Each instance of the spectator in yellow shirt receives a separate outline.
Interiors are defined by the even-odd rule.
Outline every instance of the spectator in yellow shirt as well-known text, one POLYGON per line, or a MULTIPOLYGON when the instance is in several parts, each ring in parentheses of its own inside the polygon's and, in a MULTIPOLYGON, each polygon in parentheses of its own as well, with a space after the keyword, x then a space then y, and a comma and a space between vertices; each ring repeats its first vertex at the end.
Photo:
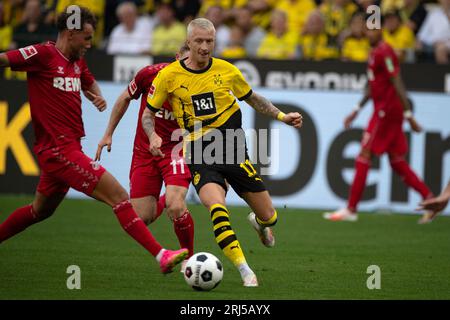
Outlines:
POLYGON ((350 20, 352 16, 357 10, 357 6, 350 0, 324 0, 320 6, 320 10, 324 18, 325 24, 325 31, 329 37, 329 41, 337 41, 338 36, 344 29, 348 27, 350 20))
POLYGON ((178 51, 178 50, 184 43, 186 39, 186 27, 180 22, 175 19, 175 13, 173 9, 169 4, 161 3, 158 7, 156 12, 159 22, 153 30, 151 52, 154 55, 174 56, 178 51))
POLYGON ((316 7, 314 0, 282 0, 277 2, 276 3, 275 8, 282 11, 286 12, 288 19, 288 27, 289 31, 295 32, 298 34, 302 32, 307 19, 309 15, 316 7))
POLYGON ((325 23, 324 18, 319 10, 315 10, 310 14, 304 27, 303 33, 300 37, 300 45, 303 59, 308 60, 314 60, 318 61, 326 59, 335 59, 339 57, 339 52, 337 46, 330 44, 329 37, 325 31, 325 23))
POLYGON ((365 34, 366 30, 366 26, 365 13, 359 12, 352 17, 349 30, 343 37, 341 53, 341 60, 345 61, 366 62, 370 51, 370 44, 368 39, 365 34))
POLYGON ((243 31, 238 25, 233 25, 230 29, 229 45, 224 48, 221 53, 220 56, 225 59, 236 59, 245 58, 247 55, 244 45, 245 36, 243 31))
POLYGON ((384 15, 383 30, 383 38, 395 51, 399 57, 400 61, 413 62, 414 60, 415 37, 413 31, 404 24, 401 19, 399 11, 395 10, 395 11, 388 12, 384 15))
POLYGON ((4 3, 0 2, 0 52, 2 52, 8 50, 12 40, 12 29, 11 25, 7 24, 4 18, 3 4, 4 3))
POLYGON ((271 27, 269 32, 263 39, 257 51, 257 57, 269 59, 292 59, 298 57, 298 34, 294 32, 289 32, 287 24, 287 16, 285 12, 278 10, 272 12, 271 21, 271 27))

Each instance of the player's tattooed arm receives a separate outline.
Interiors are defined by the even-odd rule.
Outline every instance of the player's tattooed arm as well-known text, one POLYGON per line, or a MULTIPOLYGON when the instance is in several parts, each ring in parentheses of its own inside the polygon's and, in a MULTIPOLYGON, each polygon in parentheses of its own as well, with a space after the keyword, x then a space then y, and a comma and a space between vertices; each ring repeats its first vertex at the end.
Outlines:
POLYGON ((144 112, 143 112, 141 120, 142 122, 142 126, 145 132, 149 138, 149 140, 151 136, 155 131, 155 115, 150 109, 146 108, 145 108, 144 112))
POLYGON ((149 139, 150 145, 150 151, 153 156, 159 156, 163 157, 165 155, 161 152, 160 148, 162 144, 162 140, 156 132, 155 129, 155 113, 146 107, 141 117, 142 126, 149 139))
POLYGON ((245 101, 257 111, 272 118, 277 119, 283 122, 296 128, 300 128, 302 125, 302 115, 297 112, 292 112, 285 114, 272 104, 269 100, 262 96, 254 92, 253 91, 251 95, 245 101))
POLYGON ((8 67, 9 65, 9 59, 8 59, 6 54, 4 53, 0 53, 0 67, 8 67))
POLYGON ((265 115, 267 115, 273 118, 277 118, 278 113, 280 113, 280 110, 272 104, 269 100, 253 91, 252 94, 245 101, 257 111, 265 115))

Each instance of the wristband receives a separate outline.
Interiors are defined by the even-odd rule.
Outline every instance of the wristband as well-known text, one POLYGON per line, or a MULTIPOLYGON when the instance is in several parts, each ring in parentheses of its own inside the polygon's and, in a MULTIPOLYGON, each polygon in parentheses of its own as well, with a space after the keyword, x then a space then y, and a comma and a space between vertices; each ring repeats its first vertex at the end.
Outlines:
POLYGON ((281 111, 277 114, 277 118, 279 121, 283 121, 283 119, 286 114, 281 111))
POLYGON ((358 112, 362 109, 362 106, 359 104, 358 104, 354 107, 353 111, 358 112))
POLYGON ((404 112, 404 117, 407 119, 411 119, 413 115, 411 110, 407 110, 405 111, 404 112))

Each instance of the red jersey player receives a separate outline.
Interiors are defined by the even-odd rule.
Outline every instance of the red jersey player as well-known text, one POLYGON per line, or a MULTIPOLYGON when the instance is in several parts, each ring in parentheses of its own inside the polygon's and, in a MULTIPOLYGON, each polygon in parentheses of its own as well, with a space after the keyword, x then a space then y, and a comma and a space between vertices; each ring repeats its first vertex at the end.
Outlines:
MULTIPOLYGON (((130 192, 131 202, 137 213, 147 225, 153 222, 167 205, 167 212, 174 225, 174 230, 178 238, 181 247, 189 250, 188 258, 193 254, 194 223, 185 203, 185 199, 191 179, 191 175, 188 167, 181 156, 177 159, 171 159, 172 150, 179 142, 171 141, 172 133, 179 127, 173 115, 170 104, 166 102, 163 109, 156 115, 156 130, 163 141, 162 149, 166 157, 154 157, 149 150, 149 139, 142 127, 141 116, 146 107, 147 95, 154 79, 160 70, 165 67, 168 63, 162 63, 144 67, 139 71, 116 101, 110 117, 108 126, 103 137, 99 142, 95 160, 100 160, 102 149, 107 145, 107 151, 111 151, 112 138, 114 131, 128 107, 131 100, 141 98, 140 107, 134 144, 132 162, 130 170, 130 192), (167 192, 157 201, 164 180, 167 192)), ((177 56, 182 57, 189 52, 189 48, 183 46, 177 56)))
POLYGON ((31 225, 47 218, 52 215, 71 187, 111 206, 124 230, 156 258, 163 273, 171 272, 173 267, 182 261, 188 253, 187 249, 172 251, 163 249, 134 211, 126 191, 111 174, 83 153, 80 140, 85 135, 81 113, 81 90, 101 112, 106 108, 106 103, 94 78, 89 71, 83 56, 90 47, 96 23, 93 14, 83 7, 80 11, 70 14, 67 10, 57 18, 58 36, 56 43, 38 44, 0 54, 0 67, 10 66, 14 70, 27 72, 28 91, 32 121, 36 139, 34 149, 41 170, 41 174, 34 200, 31 204, 16 210, 0 225, 0 243, 22 231, 31 225), (75 20, 80 21, 78 29, 74 28, 68 23, 75 20))
MULTIPOLYGON (((368 84, 364 97, 355 109, 344 121, 345 128, 349 128, 359 111, 368 100, 372 98, 375 110, 362 138, 361 151, 355 162, 355 176, 351 188, 347 207, 334 212, 326 212, 323 218, 334 221, 357 221, 357 206, 362 196, 371 162, 372 157, 388 153, 391 167, 403 180, 406 184, 420 193, 423 199, 433 197, 430 189, 418 178, 404 158, 408 148, 407 141, 402 126, 405 117, 407 119, 413 131, 420 132, 421 128, 413 117, 410 105, 400 75, 400 68, 396 54, 390 46, 382 40, 382 31, 376 29, 367 31, 368 38, 373 48, 369 56, 368 65, 368 84)), ((426 222, 422 218, 419 223, 426 222)))

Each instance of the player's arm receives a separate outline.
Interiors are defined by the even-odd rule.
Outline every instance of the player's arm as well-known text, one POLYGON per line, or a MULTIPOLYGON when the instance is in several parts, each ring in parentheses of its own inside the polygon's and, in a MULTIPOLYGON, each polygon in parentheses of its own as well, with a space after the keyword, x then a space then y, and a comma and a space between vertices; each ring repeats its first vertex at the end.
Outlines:
POLYGON ((91 85, 85 90, 83 90, 84 95, 92 102, 97 109, 101 112, 105 110, 107 106, 106 101, 103 97, 101 93, 100 87, 99 87, 97 82, 93 81, 91 85))
POLYGON ((101 159, 101 152, 106 145, 108 153, 111 151, 112 141, 112 137, 115 130, 118 124, 127 110, 131 101, 132 97, 130 96, 127 87, 122 93, 116 101, 112 110, 108 124, 103 137, 99 142, 95 158, 95 162, 101 159))
POLYGON ((359 102, 352 111, 344 120, 344 126, 347 130, 351 125, 354 120, 357 116, 360 110, 363 108, 370 98, 371 95, 369 83, 367 82, 365 87, 363 96, 359 102))
POLYGON ((285 114, 272 104, 269 100, 253 91, 249 97, 244 100, 257 111, 272 118, 277 119, 283 122, 296 128, 300 128, 302 125, 302 118, 301 114, 297 112, 293 112, 285 114))
POLYGON ((149 90, 147 100, 147 106, 143 113, 141 120, 143 128, 149 139, 150 145, 150 152, 155 156, 159 156, 164 157, 164 155, 161 151, 160 148, 162 144, 162 140, 156 132, 155 129, 155 120, 156 112, 161 109, 163 104, 168 98, 167 83, 163 70, 158 73, 153 82, 149 90))
POLYGON ((142 118, 142 126, 149 139, 150 145, 150 152, 155 156, 159 156, 164 157, 164 155, 161 151, 160 148, 162 144, 162 140, 160 136, 156 133, 155 128, 155 112, 148 108, 146 108, 143 113, 142 118))
POLYGON ((405 117, 408 121, 411 127, 415 132, 419 132, 422 130, 420 126, 415 119, 412 112, 411 106, 407 97, 406 90, 400 75, 398 74, 391 76, 391 78, 390 79, 400 99, 404 109, 404 115, 405 117))
POLYGON ((0 67, 7 67, 11 64, 9 64, 9 60, 6 54, 7 53, 0 53, 0 67))

